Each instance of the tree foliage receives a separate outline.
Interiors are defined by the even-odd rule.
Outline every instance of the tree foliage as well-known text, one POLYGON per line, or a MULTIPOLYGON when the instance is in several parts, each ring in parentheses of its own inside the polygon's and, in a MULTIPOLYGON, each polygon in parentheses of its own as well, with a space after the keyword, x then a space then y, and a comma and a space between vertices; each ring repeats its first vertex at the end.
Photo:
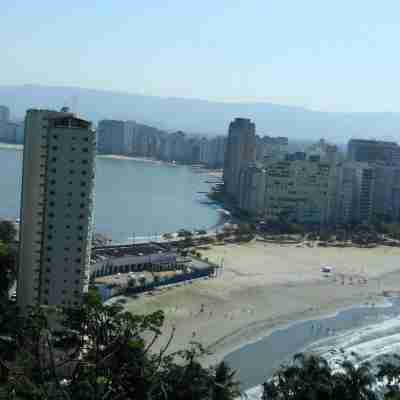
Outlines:
POLYGON ((6 244, 9 244, 15 241, 17 232, 14 223, 10 221, 0 221, 0 241, 6 244))
POLYGON ((340 371, 333 371, 325 359, 314 355, 297 354, 294 358, 293 364, 282 368, 274 375, 272 379, 264 384, 263 399, 265 400, 374 400, 378 397, 372 389, 375 379, 368 364, 357 366, 348 361, 344 362, 340 371))
POLYGON ((28 318, 19 318, 18 323, 9 333, 8 353, 0 346, 0 384, 4 398, 18 400, 69 399, 92 400, 128 400, 132 399, 165 400, 232 400, 237 393, 233 372, 226 366, 214 368, 204 368, 197 359, 205 352, 201 345, 193 343, 188 349, 173 353, 168 353, 169 345, 173 337, 173 331, 167 344, 156 350, 154 346, 163 331, 164 314, 160 311, 147 315, 133 315, 123 311, 120 305, 102 305, 96 293, 89 292, 82 307, 77 309, 57 309, 40 307, 33 309, 28 318))

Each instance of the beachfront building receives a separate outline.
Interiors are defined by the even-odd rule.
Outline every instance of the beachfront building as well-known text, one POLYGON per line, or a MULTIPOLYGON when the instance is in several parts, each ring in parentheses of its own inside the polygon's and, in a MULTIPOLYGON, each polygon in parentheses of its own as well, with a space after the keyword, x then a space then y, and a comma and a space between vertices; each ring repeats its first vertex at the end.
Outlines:
POLYGON ((289 160, 265 163, 266 179, 264 211, 266 220, 275 220, 283 219, 287 221, 309 224, 327 224, 331 222, 335 206, 335 193, 336 187, 335 168, 330 163, 310 160, 289 160))
POLYGON ((347 161, 364 162, 377 162, 384 163, 387 165, 400 165, 400 146, 394 142, 359 139, 353 139, 348 142, 347 161))
POLYGON ((339 164, 337 171, 337 202, 336 221, 339 223, 368 223, 371 219, 373 212, 374 175, 374 168, 367 163, 357 162, 346 162, 339 164))
POLYGON ((247 167, 249 163, 255 162, 256 158, 256 145, 255 124, 249 119, 241 118, 237 118, 232 122, 230 123, 225 155, 223 176, 226 193, 234 199, 238 201, 240 190, 239 185, 240 173, 243 168, 247 167))
POLYGON ((10 111, 8 107, 3 105, 0 105, 0 122, 9 122, 10 120, 10 111))
POLYGON ((357 162, 345 162, 340 164, 337 169, 337 222, 342 223, 369 223, 373 218, 393 220, 400 220, 400 168, 388 165, 357 162))
POLYGON ((373 204, 373 218, 382 219, 400 221, 400 167, 396 167, 380 165, 374 165, 374 181, 373 204))
POLYGON ((128 148, 130 140, 127 137, 127 132, 124 121, 114 120, 101 120, 98 125, 98 149, 99 153, 108 154, 128 154, 129 150, 128 148))
POLYGON ((340 156, 339 151, 337 146, 329 143, 324 140, 326 139, 320 139, 319 141, 309 146, 306 150, 306 154, 308 158, 312 158, 317 159, 331 163, 336 163, 340 160, 340 156))
POLYGON ((92 233, 94 167, 96 144, 95 132, 91 128, 91 123, 77 117, 65 110, 61 112, 42 110, 28 110, 25 120, 25 139, 24 143, 19 261, 17 284, 17 297, 18 305, 23 311, 29 306, 42 305, 77 306, 81 303, 83 293, 87 290, 89 282, 89 269, 92 233))
POLYGON ((262 137, 256 136, 257 145, 256 148, 256 156, 257 160, 262 161, 276 161, 283 160, 288 152, 288 137, 278 137, 264 136, 262 137))
POLYGON ((262 215, 264 211, 264 202, 266 182, 266 172, 264 168, 254 163, 249 165, 241 170, 239 181, 239 195, 238 206, 241 210, 253 215, 262 215))

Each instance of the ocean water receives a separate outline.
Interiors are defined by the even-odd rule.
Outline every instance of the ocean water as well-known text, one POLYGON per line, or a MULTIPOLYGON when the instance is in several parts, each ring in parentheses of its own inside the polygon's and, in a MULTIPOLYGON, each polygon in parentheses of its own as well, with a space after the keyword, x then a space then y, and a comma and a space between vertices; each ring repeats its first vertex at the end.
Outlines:
MULTIPOLYGON (((176 166, 160 163, 123 159, 117 159, 97 157, 96 164, 95 197, 95 204, 94 215, 96 232, 108 235, 115 241, 124 242, 151 237, 167 232, 175 232, 180 229, 207 229, 218 225, 223 217, 216 205, 204 204, 207 199, 205 195, 197 192, 209 192, 210 184, 205 182, 211 178, 203 173, 197 173, 187 166, 176 166)), ((0 218, 19 218, 22 159, 22 150, 0 148, 0 218)))
POLYGON ((345 359, 351 360, 357 364, 367 361, 376 367, 388 354, 400 354, 400 299, 392 299, 379 306, 368 305, 346 309, 326 318, 295 323, 283 329, 278 329, 268 336, 255 343, 246 346, 228 355, 225 359, 232 367, 238 371, 238 377, 242 384, 242 388, 248 399, 253 400, 261 399, 262 389, 260 384, 269 378, 279 366, 290 361, 293 355, 299 352, 312 352, 325 357, 333 368, 339 368, 340 363, 345 359))

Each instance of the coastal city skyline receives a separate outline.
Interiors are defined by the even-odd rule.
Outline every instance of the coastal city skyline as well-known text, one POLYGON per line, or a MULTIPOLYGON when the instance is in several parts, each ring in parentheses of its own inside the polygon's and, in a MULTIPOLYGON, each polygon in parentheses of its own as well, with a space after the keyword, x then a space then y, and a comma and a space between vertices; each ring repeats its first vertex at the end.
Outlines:
MULTIPOLYGON (((171 350, 178 350, 196 338, 214 347, 218 361, 223 357, 236 366, 247 389, 275 371, 269 364, 248 376, 252 363, 247 357, 237 357, 236 346, 244 340, 240 332, 263 318, 271 318, 274 313, 312 318, 335 309, 344 301, 354 304, 354 297, 372 302, 371 293, 396 293, 397 281, 391 275, 396 269, 400 237, 397 232, 400 219, 400 146, 395 142, 351 138, 345 152, 323 138, 296 151, 290 150, 290 137, 258 136, 257 121, 242 117, 234 117, 227 128, 228 137, 202 138, 180 132, 166 133, 134 121, 100 120, 96 131, 92 130, 90 122, 64 108, 59 111, 28 110, 24 124, 24 134, 21 215, 19 220, 0 224, 15 224, 19 230, 19 261, 16 284, 8 290, 9 301, 18 306, 20 318, 28 314, 31 307, 78 311, 83 306, 90 286, 104 303, 119 301, 132 314, 151 309, 160 296, 165 303, 161 306, 173 319, 165 328, 179 331, 176 341, 169 344, 171 350), (154 212, 162 220, 173 211, 164 209, 166 195, 172 192, 185 197, 188 184, 180 172, 174 185, 151 189, 153 181, 145 176, 146 165, 157 174, 165 170, 165 178, 174 170, 185 170, 206 180, 208 192, 192 192, 189 196, 194 202, 201 201, 206 208, 221 207, 217 212, 226 217, 217 226, 189 229, 185 225, 177 231, 163 231, 137 241, 132 224, 132 237, 127 241, 118 243, 108 236, 95 236, 94 169, 103 159, 125 164, 123 174, 110 174, 104 183, 111 195, 104 211, 114 217, 115 197, 125 196, 120 212, 123 218, 129 220, 132 209, 138 207, 146 222, 154 212), (112 191, 114 179, 135 189, 127 196, 124 189, 112 191), (212 344, 222 336, 233 335, 233 343, 227 347, 212 344), (219 141, 224 145, 218 166, 211 162, 219 141), (130 180, 127 174, 130 169, 137 170, 144 180, 130 180), (138 194, 150 183, 144 204, 137 203, 138 194), (155 196, 161 196, 161 208, 154 205, 155 196), (384 264, 376 276, 376 266, 383 260, 384 264), (273 301, 273 307, 264 307, 267 301, 273 301), (291 292, 295 302, 284 296, 291 292), (329 256, 329 264, 322 259, 329 256)), ((316 323, 310 321, 302 328, 306 339, 301 341, 302 346, 336 335, 336 329, 351 329, 351 323, 342 325, 340 312, 335 320, 323 319, 316 323)), ((8 108, 3 106, 1 110, 3 129, 10 132, 8 108)), ((391 329, 383 324, 375 340, 386 342, 391 329)), ((0 154, 4 159, 21 147, 8 143, 0 154)), ((290 355, 285 347, 275 343, 281 354, 290 355)), ((260 398, 262 390, 258 387, 249 391, 260 398)), ((260 342, 264 346, 273 339, 266 337, 260 342)), ((256 332, 251 332, 245 339, 252 341, 256 332)), ((371 341, 369 336, 362 339, 368 345, 371 341)), ((351 354, 353 347, 349 346, 345 354, 351 354)), ((389 311, 397 312, 394 303, 389 311)), ((177 215, 185 212, 177 207, 177 215)), ((367 350, 362 357, 371 357, 367 350)), ((118 223, 112 218, 108 224, 118 223)))
POLYGON ((0 398, 19 400, 65 399, 88 400, 400 400, 400 97, 398 73, 399 2, 258 0, 148 1, 58 2, 13 0, 0 5, 0 35, 2 43, 0 85, 0 398))

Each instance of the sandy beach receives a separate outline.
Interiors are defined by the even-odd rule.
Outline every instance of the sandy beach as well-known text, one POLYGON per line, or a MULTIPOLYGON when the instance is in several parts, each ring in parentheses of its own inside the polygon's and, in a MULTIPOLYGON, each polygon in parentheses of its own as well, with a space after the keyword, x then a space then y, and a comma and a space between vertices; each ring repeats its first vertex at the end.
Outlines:
POLYGON ((340 309, 353 305, 380 302, 383 290, 395 290, 400 288, 400 270, 398 264, 400 249, 388 247, 379 247, 372 249, 346 248, 300 248, 295 245, 280 245, 254 241, 250 244, 215 246, 202 252, 204 256, 219 264, 223 262, 223 272, 219 277, 161 291, 154 295, 144 295, 137 299, 129 299, 125 309, 135 313, 146 313, 161 309, 166 313, 165 334, 158 343, 160 347, 166 340, 174 326, 177 330, 171 346, 172 351, 185 347, 191 340, 199 341, 213 353, 204 360, 208 363, 213 363, 239 347, 264 337, 274 329, 296 321, 331 314, 340 309), (327 276, 320 272, 321 267, 328 264, 334 267, 334 272, 327 276))

